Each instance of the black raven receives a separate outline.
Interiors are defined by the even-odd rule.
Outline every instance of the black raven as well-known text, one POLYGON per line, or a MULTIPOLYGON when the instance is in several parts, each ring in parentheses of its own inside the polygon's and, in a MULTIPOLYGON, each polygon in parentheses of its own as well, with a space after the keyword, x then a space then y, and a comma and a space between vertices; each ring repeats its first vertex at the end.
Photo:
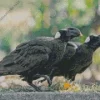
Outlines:
MULTIPOLYGON (((5 57, 4 57, 2 61, 0 61, 0 75, 11 75, 18 74, 22 76, 20 77, 24 77, 24 81, 25 79, 31 86, 36 87, 32 84, 32 80, 36 78, 33 77, 38 74, 44 75, 45 74, 44 70, 41 70, 42 68, 45 69, 45 68, 47 69, 59 62, 63 57, 65 53, 67 42, 71 39, 78 36, 82 35, 79 29, 75 28, 66 28, 68 29, 58 30, 60 31, 56 33, 55 38, 45 38, 47 37, 41 38, 37 38, 31 41, 24 43, 23 43, 16 47, 16 49, 10 53, 10 54, 5 57)), ((50 73, 50 70, 49 71, 50 73)))
POLYGON ((70 49, 69 53, 70 52, 73 52, 72 56, 69 57, 71 58, 68 58, 68 53, 64 55, 63 59, 55 65, 58 66, 55 68, 58 68, 54 70, 50 77, 51 79, 55 76, 64 76, 69 79, 73 81, 74 80, 77 73, 82 73, 84 71, 91 65, 92 61, 93 54, 95 50, 99 47, 100 47, 100 35, 98 36, 94 36, 93 35, 89 36, 86 40, 85 43, 81 44, 83 45, 77 46, 79 47, 75 50, 73 46, 71 50, 71 47, 69 46, 67 46, 66 50, 67 48, 67 52, 69 47, 69 51, 70 49))

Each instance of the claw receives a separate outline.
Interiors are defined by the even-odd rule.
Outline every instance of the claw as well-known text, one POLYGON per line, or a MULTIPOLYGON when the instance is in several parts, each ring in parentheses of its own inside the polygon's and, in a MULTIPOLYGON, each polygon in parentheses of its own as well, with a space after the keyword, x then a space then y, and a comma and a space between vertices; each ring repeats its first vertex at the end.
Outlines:
POLYGON ((36 91, 41 92, 43 91, 38 87, 33 84, 29 83, 29 85, 33 87, 36 91))
POLYGON ((35 77, 43 77, 44 79, 39 81, 39 82, 43 82, 43 81, 47 80, 47 81, 49 85, 49 87, 52 83, 52 82, 49 77, 48 75, 44 75, 36 74, 35 77))

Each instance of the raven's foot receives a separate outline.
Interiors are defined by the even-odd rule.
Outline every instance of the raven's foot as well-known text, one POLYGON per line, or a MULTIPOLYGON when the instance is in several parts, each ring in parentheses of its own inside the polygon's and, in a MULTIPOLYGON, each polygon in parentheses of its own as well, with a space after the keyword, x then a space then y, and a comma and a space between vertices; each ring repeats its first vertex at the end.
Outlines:
POLYGON ((45 75, 41 76, 45 78, 44 79, 40 81, 42 82, 46 80, 47 80, 47 81, 49 85, 50 87, 52 83, 52 82, 49 77, 50 76, 45 75))
POLYGON ((37 83, 45 81, 46 79, 50 87, 52 83, 53 82, 49 79, 51 78, 47 75, 44 75, 36 74, 35 77, 41 77, 45 78, 41 80, 37 83))
POLYGON ((31 83, 28 84, 33 87, 36 91, 41 92, 43 91, 38 87, 35 85, 31 83))

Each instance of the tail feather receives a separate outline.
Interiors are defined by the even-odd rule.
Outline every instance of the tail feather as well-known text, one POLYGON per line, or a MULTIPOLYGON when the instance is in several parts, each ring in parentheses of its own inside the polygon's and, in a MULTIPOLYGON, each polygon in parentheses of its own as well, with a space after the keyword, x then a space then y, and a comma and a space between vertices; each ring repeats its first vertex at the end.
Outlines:
POLYGON ((8 73, 7 69, 0 64, 0 76, 7 75, 8 73))

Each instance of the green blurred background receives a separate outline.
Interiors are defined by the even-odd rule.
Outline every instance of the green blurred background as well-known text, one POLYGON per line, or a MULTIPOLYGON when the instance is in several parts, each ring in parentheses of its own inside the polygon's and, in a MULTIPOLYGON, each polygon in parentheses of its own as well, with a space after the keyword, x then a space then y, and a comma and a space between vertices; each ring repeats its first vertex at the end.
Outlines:
MULTIPOLYGON (((3 19, 0 19, 0 59, 1 59, 10 52, 15 49, 16 46, 21 43, 32 39, 38 36, 54 36, 56 32, 60 29, 68 27, 76 27, 80 29, 84 35, 84 37, 76 39, 76 41, 83 43, 86 37, 91 34, 100 34, 100 0, 18 0, 20 1, 14 0, 0 0, 0 18, 2 18, 9 9, 18 2, 16 6, 14 6, 13 10, 9 12, 8 13, 3 19)), ((75 80, 81 80, 82 82, 93 81, 100 81, 100 49, 98 49, 95 53, 93 59, 94 57, 93 63, 85 72, 80 75, 77 75, 77 79, 75 80)))

